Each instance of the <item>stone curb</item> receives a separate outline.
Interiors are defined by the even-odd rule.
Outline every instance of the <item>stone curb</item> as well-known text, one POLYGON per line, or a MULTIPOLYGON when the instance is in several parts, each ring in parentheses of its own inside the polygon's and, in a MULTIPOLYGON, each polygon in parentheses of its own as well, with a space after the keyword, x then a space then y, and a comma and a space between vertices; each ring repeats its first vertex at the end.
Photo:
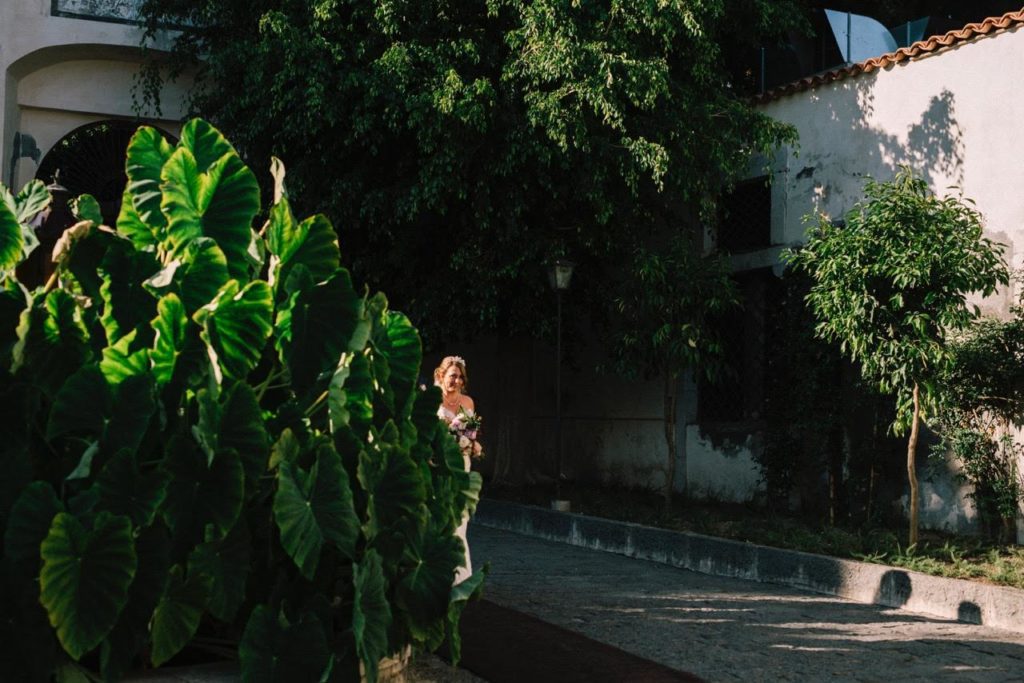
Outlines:
POLYGON ((777 584, 865 603, 897 608, 942 618, 984 625, 1024 634, 1024 590, 957 579, 937 577, 895 567, 762 546, 684 532, 673 531, 502 501, 480 500, 473 523, 544 539, 661 563, 706 574, 777 584))

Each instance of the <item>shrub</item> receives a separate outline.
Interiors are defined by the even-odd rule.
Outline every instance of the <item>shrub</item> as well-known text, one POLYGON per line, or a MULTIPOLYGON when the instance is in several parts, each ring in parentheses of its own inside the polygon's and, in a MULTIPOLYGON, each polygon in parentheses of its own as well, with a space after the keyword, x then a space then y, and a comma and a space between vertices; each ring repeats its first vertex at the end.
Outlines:
POLYGON ((0 201, 0 326, 3 482, 0 500, 3 671, 14 679, 46 680, 64 667, 97 668, 105 679, 116 679, 143 660, 159 667, 191 642, 236 642, 245 680, 321 681, 375 678, 378 660, 407 646, 436 649, 447 634, 458 657, 457 623, 462 604, 482 584, 482 572, 454 589, 450 585, 464 551, 453 530, 478 499, 480 476, 464 472, 458 448, 436 418, 437 389, 416 386, 422 354, 418 334, 404 315, 389 310, 384 295, 357 291, 341 262, 335 230, 322 215, 297 221, 290 210, 281 162, 272 163, 273 201, 259 234, 251 228, 261 206, 258 181, 217 129, 194 119, 173 146, 151 128, 139 128, 127 151, 128 184, 115 230, 102 225, 95 199, 83 195, 73 206, 79 219, 55 248, 56 277, 31 293, 14 281, 13 268, 27 253, 25 225, 48 201, 41 183, 0 201))
POLYGON ((981 319, 951 343, 951 363, 943 377, 941 403, 935 426, 943 440, 932 451, 942 459, 948 451, 961 466, 960 478, 974 487, 971 496, 975 502, 985 531, 991 536, 1001 536, 1003 541, 1012 542, 1016 539, 1016 519, 1024 494, 1024 484, 1019 467, 1024 449, 1013 437, 1024 421, 1024 318, 1020 309, 1016 309, 1014 317, 1008 320, 981 319))

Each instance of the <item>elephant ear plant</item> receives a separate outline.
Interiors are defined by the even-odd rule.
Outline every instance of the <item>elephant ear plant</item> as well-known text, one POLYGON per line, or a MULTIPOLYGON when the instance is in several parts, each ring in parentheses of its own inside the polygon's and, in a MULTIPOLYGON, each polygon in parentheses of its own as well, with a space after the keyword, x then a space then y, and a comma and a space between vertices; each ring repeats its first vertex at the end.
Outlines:
POLYGON ((96 201, 85 194, 73 206, 80 221, 66 232, 54 251, 57 273, 46 286, 29 292, 16 281, 13 269, 31 248, 28 221, 49 202, 41 183, 0 198, 0 392, 4 475, 0 480, 0 615, 0 668, 10 680, 118 679, 131 669, 163 665, 187 646, 236 651, 245 681, 375 680, 379 660, 411 647, 435 650, 447 636, 457 658, 460 608, 481 587, 482 572, 453 589, 452 580, 464 551, 453 530, 478 501, 480 476, 463 471, 459 449, 437 419, 438 389, 418 386, 422 343, 406 316, 388 309, 384 295, 359 293, 341 262, 335 230, 322 215, 297 221, 289 206, 281 163, 272 163, 273 201, 260 232, 252 227, 261 207, 258 180, 220 133, 202 120, 188 122, 174 146, 152 128, 140 128, 127 148, 127 185, 116 227, 103 226, 96 201))

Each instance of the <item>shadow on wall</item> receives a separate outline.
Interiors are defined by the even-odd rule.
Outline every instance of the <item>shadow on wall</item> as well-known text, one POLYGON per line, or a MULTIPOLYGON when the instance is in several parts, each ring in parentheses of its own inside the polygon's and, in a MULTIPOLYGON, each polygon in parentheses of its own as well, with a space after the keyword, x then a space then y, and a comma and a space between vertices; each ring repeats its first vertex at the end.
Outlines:
POLYGON ((959 186, 964 180, 964 152, 963 131, 957 119, 955 95, 945 88, 930 99, 919 120, 908 125, 903 134, 898 135, 870 124, 875 118, 874 78, 848 79, 828 101, 820 149, 801 148, 802 168, 791 177, 791 196, 804 197, 807 204, 799 216, 822 212, 837 218, 849 211, 862 196, 863 183, 868 176, 882 181, 891 178, 902 165, 910 166, 941 194, 950 186, 959 186))

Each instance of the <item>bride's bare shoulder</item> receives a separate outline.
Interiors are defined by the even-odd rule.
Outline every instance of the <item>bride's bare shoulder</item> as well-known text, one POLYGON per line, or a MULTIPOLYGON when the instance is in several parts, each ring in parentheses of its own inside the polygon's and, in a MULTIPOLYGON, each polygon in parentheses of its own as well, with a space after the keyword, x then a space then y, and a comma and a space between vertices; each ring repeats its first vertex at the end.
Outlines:
POLYGON ((475 410, 475 405, 473 399, 467 395, 462 395, 462 406, 469 410, 475 410))

